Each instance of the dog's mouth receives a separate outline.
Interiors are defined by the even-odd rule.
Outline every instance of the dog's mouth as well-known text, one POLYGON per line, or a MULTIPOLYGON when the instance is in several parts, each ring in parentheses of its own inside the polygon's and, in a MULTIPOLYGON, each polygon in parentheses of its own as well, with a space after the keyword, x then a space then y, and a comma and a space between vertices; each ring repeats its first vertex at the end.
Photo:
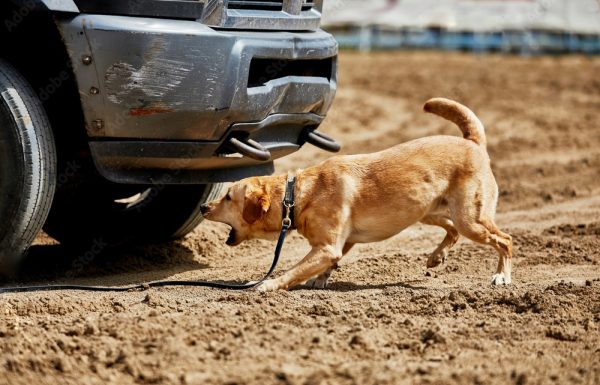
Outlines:
POLYGON ((227 241, 226 239, 226 244, 230 246, 234 246, 236 243, 236 232, 235 228, 232 227, 229 234, 227 241))

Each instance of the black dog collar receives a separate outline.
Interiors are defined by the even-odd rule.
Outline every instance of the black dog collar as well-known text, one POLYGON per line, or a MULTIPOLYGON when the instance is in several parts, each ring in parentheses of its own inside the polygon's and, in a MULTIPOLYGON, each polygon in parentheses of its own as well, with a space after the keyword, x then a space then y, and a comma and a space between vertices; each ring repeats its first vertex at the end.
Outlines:
POLYGON ((295 203, 294 195, 295 183, 296 179, 294 175, 288 174, 284 199, 282 203, 283 207, 282 214, 283 218, 282 225, 294 229, 295 227, 295 209, 294 211, 295 203))

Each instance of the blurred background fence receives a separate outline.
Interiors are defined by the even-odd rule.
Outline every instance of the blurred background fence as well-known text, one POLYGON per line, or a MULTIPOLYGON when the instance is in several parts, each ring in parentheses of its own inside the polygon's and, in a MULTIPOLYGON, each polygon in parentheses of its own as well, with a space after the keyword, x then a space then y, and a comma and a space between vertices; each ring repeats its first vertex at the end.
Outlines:
POLYGON ((529 55, 541 53, 564 53, 575 52, 593 54, 600 54, 600 0, 327 0, 325 4, 323 26, 335 35, 341 47, 361 49, 432 48, 484 52, 509 52, 529 55))

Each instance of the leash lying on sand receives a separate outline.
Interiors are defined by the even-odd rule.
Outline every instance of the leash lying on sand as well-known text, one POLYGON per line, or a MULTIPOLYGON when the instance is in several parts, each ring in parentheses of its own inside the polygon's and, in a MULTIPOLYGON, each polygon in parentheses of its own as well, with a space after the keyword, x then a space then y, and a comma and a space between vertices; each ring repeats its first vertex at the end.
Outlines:
POLYGON ((66 284, 50 285, 26 286, 0 288, 0 294, 5 293, 27 292, 40 291, 67 290, 98 291, 113 292, 122 292, 139 289, 146 289, 152 287, 179 286, 196 286, 235 290, 242 290, 254 288, 267 279, 268 279, 275 269, 279 259, 280 254, 287 232, 289 228, 289 224, 284 224, 281 231, 277 244, 272 264, 269 270, 261 280, 244 284, 231 284, 209 281, 181 281, 177 280, 167 281, 156 281, 122 287, 95 286, 66 284))
POLYGON ((293 208, 295 204, 294 199, 294 190, 295 178, 290 176, 287 181, 285 197, 283 203, 283 213, 282 228, 276 246, 273 261, 269 270, 261 280, 244 284, 232 284, 210 281, 190 281, 174 280, 156 281, 145 283, 121 287, 116 287, 66 284, 50 285, 24 286, 0 288, 0 294, 5 293, 29 292, 42 291, 69 290, 116 292, 123 292, 142 289, 143 290, 153 287, 180 286, 188 286, 207 287, 234 290, 244 290, 256 287, 269 278, 275 269, 277 265, 288 230, 293 226, 293 208))

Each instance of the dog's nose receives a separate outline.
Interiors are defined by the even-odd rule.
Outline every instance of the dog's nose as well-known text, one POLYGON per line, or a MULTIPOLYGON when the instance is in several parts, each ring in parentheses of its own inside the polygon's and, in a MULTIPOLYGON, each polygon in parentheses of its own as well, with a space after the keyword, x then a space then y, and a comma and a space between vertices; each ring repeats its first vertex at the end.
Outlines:
POLYGON ((200 207, 201 214, 204 215, 208 212, 209 208, 208 204, 202 204, 200 207))

